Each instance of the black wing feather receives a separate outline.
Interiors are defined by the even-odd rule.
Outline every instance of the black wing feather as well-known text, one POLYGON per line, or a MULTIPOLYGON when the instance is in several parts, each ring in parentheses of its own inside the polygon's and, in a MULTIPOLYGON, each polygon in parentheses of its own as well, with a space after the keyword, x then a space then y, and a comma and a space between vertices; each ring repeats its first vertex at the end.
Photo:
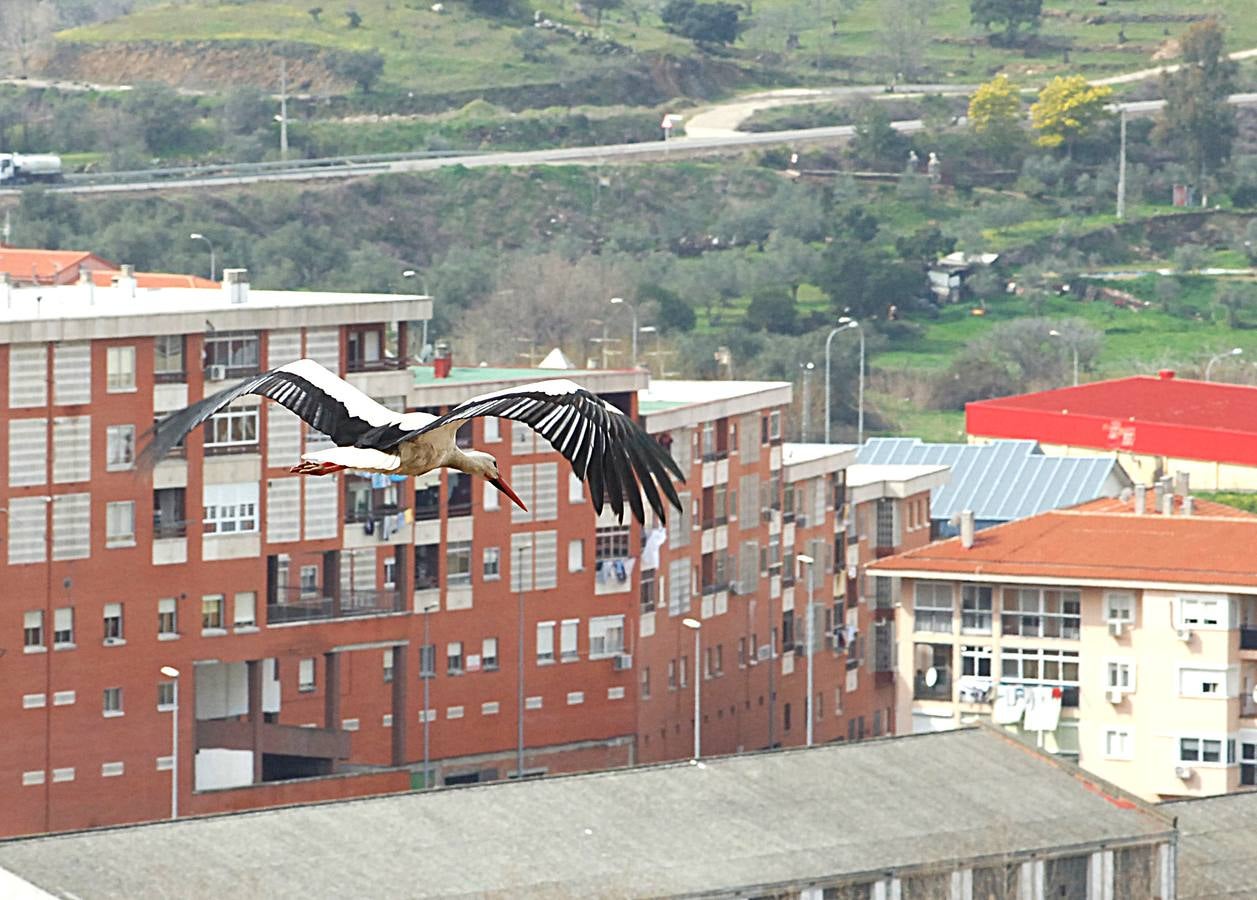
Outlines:
POLYGON ((586 481, 594 509, 599 512, 608 504, 616 515, 623 517, 626 507, 641 522, 646 518, 642 494, 662 522, 666 520, 664 499, 680 510, 680 501, 671 479, 684 480, 683 474, 666 449, 644 432, 636 423, 592 393, 574 385, 557 393, 537 385, 468 400, 422 428, 398 434, 397 444, 444 426, 481 416, 494 416, 513 420, 533 428, 570 462, 577 477, 586 481))

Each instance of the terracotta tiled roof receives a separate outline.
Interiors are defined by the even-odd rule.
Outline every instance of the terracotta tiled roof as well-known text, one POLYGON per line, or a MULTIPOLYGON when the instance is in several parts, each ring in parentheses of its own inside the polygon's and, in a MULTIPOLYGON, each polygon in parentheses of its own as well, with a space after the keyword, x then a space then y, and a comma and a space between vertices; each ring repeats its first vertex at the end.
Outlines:
POLYGON ((85 268, 92 270, 118 268, 115 264, 88 251, 31 249, 0 246, 0 272, 8 274, 16 282, 33 283, 72 283, 78 280, 79 269, 85 268))
MULTIPOLYGON (((219 288, 219 282, 197 276, 172 273, 160 273, 138 272, 134 274, 138 288, 164 288, 168 287, 191 288, 219 288)), ((119 270, 95 270, 90 273, 94 284, 103 287, 109 286, 121 275, 119 270)))
POLYGON ((1197 499, 1193 516, 1137 515, 1121 500, 1100 499, 1071 509, 1053 511, 976 532, 972 548, 964 549, 959 538, 940 541, 876 562, 869 567, 872 572, 914 572, 1041 579, 1046 582, 1062 580, 1178 583, 1241 586, 1257 592, 1257 516, 1197 499))

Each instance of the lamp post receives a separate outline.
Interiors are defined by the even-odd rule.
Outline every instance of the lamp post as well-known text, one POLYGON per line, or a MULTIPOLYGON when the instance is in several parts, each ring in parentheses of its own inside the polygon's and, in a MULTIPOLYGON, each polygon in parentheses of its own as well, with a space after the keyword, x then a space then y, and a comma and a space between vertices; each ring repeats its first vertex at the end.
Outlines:
POLYGON ((810 431, 810 377, 815 367, 814 362, 800 363, 802 374, 801 442, 807 442, 810 431))
POLYGON ((1219 361, 1229 356, 1238 356, 1243 353, 1243 349, 1239 347, 1235 347, 1228 351, 1216 355, 1211 358, 1206 366, 1205 375, 1205 380, 1210 382, 1211 371, 1214 364, 1219 361))
MULTIPOLYGON (((1073 385, 1078 387, 1079 381, 1079 358, 1076 344, 1071 342, 1070 347, 1073 359, 1073 385)), ((1049 330, 1049 336, 1063 339, 1064 335, 1056 329, 1049 330)))
POLYGON ((525 707, 524 658, 525 647, 524 592, 524 580, 523 561, 525 548, 521 545, 518 550, 516 568, 519 574, 518 605, 517 690, 517 731, 516 774, 517 780, 524 780, 524 715, 525 707))
POLYGON ((200 233, 194 233, 189 234, 189 239, 194 240, 200 240, 204 241, 209 245, 210 257, 210 281, 216 281, 216 258, 214 246, 210 239, 200 233))
MULTIPOLYGON (((429 319, 422 319, 422 331, 420 353, 421 358, 426 353, 426 349, 428 345, 428 329, 429 319)), ((418 277, 418 273, 412 269, 408 269, 401 272, 403 279, 413 279, 418 277)), ((422 292, 425 297, 429 296, 425 279, 425 283, 422 286, 422 292)), ((401 350, 399 347, 399 355, 401 350)))
POLYGON ((637 368, 638 334, 638 320, 635 308, 634 306, 625 302, 624 298, 620 297, 612 297, 609 302, 613 305, 623 305, 628 308, 632 316, 633 329, 631 343, 631 363, 633 368, 637 368))
POLYGON ((694 631, 694 667, 693 671, 694 681, 694 750, 693 757, 696 761, 701 758, 701 679, 702 669, 700 659, 701 648, 700 643, 702 623, 694 618, 687 617, 682 620, 682 625, 694 631))
POLYGON ((425 791, 431 786, 430 777, 430 685, 435 673, 435 648, 430 645, 430 614, 434 607, 430 601, 425 601, 423 612, 423 620, 424 632, 420 663, 420 675, 423 682, 423 774, 425 791))
POLYGON ((806 746, 812 747, 814 735, 814 709, 813 634, 814 558, 800 553, 796 558, 799 564, 806 565, 808 572, 808 597, 806 611, 807 620, 806 625, 806 658, 807 662, 806 683, 807 694, 805 707, 806 719, 806 746))
POLYGON ((178 713, 179 709, 178 692, 178 679, 181 673, 178 669, 171 666, 163 666, 160 670, 161 674, 173 679, 171 743, 171 757, 172 761, 171 774, 170 819, 178 819, 178 713))
POLYGON ((858 415, 857 444, 862 446, 864 430, 864 395, 865 373, 865 334, 861 324, 856 320, 846 316, 839 318, 839 324, 848 328, 857 329, 859 333, 859 366, 858 389, 858 415))
MULTIPOLYGON (((651 325, 645 325, 636 330, 641 334, 654 334, 656 347, 655 354, 657 360, 659 360, 659 338, 658 327, 651 325)), ((662 364, 661 366, 660 377, 663 377, 662 364)), ((648 372, 650 367, 647 366, 648 372)), ((647 353, 648 357, 651 354, 647 353)))

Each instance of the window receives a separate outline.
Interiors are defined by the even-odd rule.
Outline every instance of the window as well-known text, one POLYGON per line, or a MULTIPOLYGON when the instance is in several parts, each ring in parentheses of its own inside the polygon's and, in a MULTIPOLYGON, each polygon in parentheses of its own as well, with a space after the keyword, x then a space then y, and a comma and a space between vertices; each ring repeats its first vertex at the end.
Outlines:
POLYGON ((622 653, 624 645, 624 615, 619 615, 590 618, 589 622, 590 658, 595 659, 622 653))
POLYGON ((431 678, 436 675, 435 662, 436 644, 420 645, 420 652, 419 656, 420 666, 420 678, 431 678))
POLYGON ((1135 596, 1131 593, 1110 591, 1105 593, 1106 622, 1118 622, 1128 625, 1133 623, 1134 619, 1135 596))
POLYGON ((574 472, 569 472, 568 483, 568 502, 573 504, 584 502, 584 497, 583 482, 576 476, 574 472))
POLYGON ((113 425, 106 428, 107 448, 107 454, 106 467, 107 471, 124 471, 134 468, 135 434, 135 425, 113 425))
POLYGON ((163 539, 180 538, 186 536, 186 488, 181 487, 155 489, 153 493, 153 513, 154 539, 163 539))
POLYGON ((667 686, 669 691, 675 691, 678 684, 677 680, 676 659, 668 660, 667 671, 667 686))
POLYGON ((679 686, 683 689, 688 686, 688 656, 682 655, 678 661, 679 686))
POLYGON ((387 589, 396 589, 397 560, 396 556, 387 556, 383 562, 383 570, 382 574, 383 586, 387 589))
POLYGON ((914 630, 920 632, 950 633, 952 629, 953 605, 952 588, 951 584, 920 581, 915 584, 914 630))
POLYGON ((1067 707, 1078 706, 1079 653, 1075 651, 1065 651, 1052 649, 1005 647, 1001 651, 1001 680, 1029 684, 1061 686, 1064 690, 1063 705, 1067 707))
POLYGON ((206 484, 203 489, 204 511, 203 521, 205 534, 253 533, 257 531, 257 509, 259 486, 255 481, 235 484, 206 484))
POLYGON ((554 645, 556 622, 538 622, 536 628, 536 658, 538 664, 555 662, 555 649, 554 645))
POLYGON ((642 699, 650 699, 651 693, 650 666, 645 666, 641 668, 640 683, 640 695, 642 699))
POLYGON ((646 569, 641 571, 639 596, 640 600, 640 609, 642 613, 654 612, 657 604, 658 594, 655 569, 646 569))
POLYGON ((584 571, 584 539, 573 539, 569 541, 568 556, 568 570, 570 573, 584 571))
POLYGON ((119 716, 123 714, 123 689, 119 687, 104 688, 103 695, 103 712, 105 716, 119 716))
POLYGON ((243 376, 258 373, 260 364, 259 339, 257 333, 241 332, 216 332, 205 336, 204 342, 204 356, 207 375, 212 376, 217 375, 213 368, 221 366, 224 370, 222 374, 228 378, 243 376))
POLYGON ((914 646, 914 698, 921 699, 952 700, 952 645, 919 643, 914 646))
POLYGON ((461 641, 457 641, 447 643, 447 674, 452 675, 462 675, 464 670, 463 646, 461 641))
POLYGON ((298 663, 298 690, 302 692, 310 692, 315 690, 316 686, 316 660, 312 657, 300 659, 298 663))
POLYGON ((684 615, 689 612, 691 603, 693 572, 688 558, 674 559, 669 563, 668 595, 668 611, 670 616, 684 615))
POLYGON ((1186 697, 1213 698, 1226 698, 1230 692, 1227 689, 1228 673, 1226 669, 1214 669, 1183 667, 1179 669, 1179 694, 1186 697))
POLYGON ((107 347, 107 392, 111 393, 122 392, 130 392, 136 390, 136 353, 135 346, 107 347))
POLYGON ((395 666, 395 648, 389 647, 382 650, 383 682, 390 683, 394 680, 395 666))
POLYGON ((990 634, 992 627, 992 588, 988 586, 971 585, 967 584, 962 586, 962 614, 961 631, 965 634, 990 634))
POLYGON ((234 594, 233 615, 233 625, 235 629, 252 628, 256 626, 256 592, 238 592, 234 594))
POLYGON ((136 542, 135 533, 135 501, 117 501, 106 503, 106 546, 110 548, 134 546, 136 542))
POLYGON ((424 544, 415 546, 414 569, 414 587, 415 591, 439 588, 439 560, 440 544, 424 544))
POLYGON ((1104 746, 1103 750, 1105 758, 1128 760, 1133 759, 1134 748, 1133 735, 1129 729, 1114 729, 1105 729, 1104 736, 1104 746))
POLYGON ((161 335, 154 338, 154 371, 157 382, 177 382, 185 380, 184 349, 184 335, 161 335))
POLYGON ((483 419, 483 440, 486 442, 501 442, 500 421, 497 417, 489 416, 483 419))
POLYGON ((1220 738, 1190 737, 1182 737, 1179 743, 1179 762, 1225 764, 1234 763, 1235 759, 1234 740, 1224 740, 1220 738), (1225 763, 1223 757, 1224 748, 1226 753, 1225 763))
POLYGON ((174 706, 176 693, 175 682, 171 681, 162 681, 158 683, 157 705, 159 711, 172 710, 174 706))
POLYGON ((738 639, 737 652, 737 663, 739 668, 745 668, 747 664, 747 639, 744 637, 738 639))
POLYGON ((103 637, 106 643, 123 641, 123 607, 121 603, 105 603, 103 617, 103 637))
POLYGON ((54 648, 68 648, 74 646, 74 613, 72 607, 65 607, 54 610, 54 648))
POLYGON ((487 637, 482 640, 481 664, 483 669, 487 671, 494 671, 499 668, 498 647, 498 642, 496 637, 487 637))
POLYGON ((225 628, 224 619, 224 611, 225 599, 224 595, 205 595, 202 599, 202 631, 221 630, 225 628))
POLYGON ((447 544, 446 559, 447 570, 446 579, 447 587, 467 586, 471 584, 471 542, 451 542, 447 544))
POLYGON ((213 415, 205 425, 204 449, 207 455, 252 451, 258 448, 258 426, 259 410, 257 406, 246 408, 230 408, 213 415))
POLYGON ((1223 622, 1225 610, 1223 604, 1225 599, 1216 597, 1186 596, 1181 596, 1178 601, 1179 605, 1179 616, 1178 623, 1180 627, 1217 627, 1223 622))
POLYGON ((1002 628, 1004 634, 1011 635, 1053 637, 1078 640, 1080 632, 1080 592, 1073 590, 1064 590, 1025 588, 1004 588, 1002 628))
POLYGON ((561 624, 560 637, 560 658, 562 662, 576 661, 578 657, 578 640, 579 620, 563 620, 561 624))
POLYGON ((24 647, 28 652, 44 649, 44 612, 40 610, 24 612, 24 647))
POLYGON ((596 528, 595 563, 611 560, 621 560, 629 557, 629 541, 630 527, 615 525, 596 528))
POLYGON ((177 602, 175 598, 163 598, 158 600, 158 636, 177 636, 177 602))
POLYGON ((980 678, 990 678, 992 673, 992 648, 988 646, 961 646, 962 675, 980 678))
POLYGON ((483 550, 483 559, 482 563, 484 580, 500 580, 501 575, 500 568, 500 548, 496 547, 488 547, 483 550))
POLYGON ((1240 768, 1240 784, 1246 786, 1252 786, 1257 785, 1257 742, 1246 741, 1241 743, 1240 768))
POLYGON ((1135 667, 1133 662, 1123 659, 1111 659, 1106 662, 1106 690, 1111 691, 1129 692, 1135 690, 1135 667))

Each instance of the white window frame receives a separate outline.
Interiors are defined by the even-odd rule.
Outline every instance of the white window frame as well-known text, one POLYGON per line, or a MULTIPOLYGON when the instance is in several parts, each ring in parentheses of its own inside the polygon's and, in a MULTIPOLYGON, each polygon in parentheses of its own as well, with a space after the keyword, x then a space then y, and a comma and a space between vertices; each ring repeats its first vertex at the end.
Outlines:
POLYGON ((260 448, 259 439, 259 406, 229 408, 214 414, 207 422, 203 448, 208 453, 219 450, 232 450, 242 448, 260 448))
POLYGON ((960 677, 993 679, 995 669, 993 648, 989 645, 962 645, 960 649, 961 664, 960 669, 960 677), (974 671, 966 674, 964 670, 966 660, 972 660, 974 671), (979 670, 982 661, 986 662, 988 671, 983 675, 979 670))
POLYGON ((316 661, 314 657, 299 658, 298 665, 298 692, 313 692, 317 686, 316 661))
POLYGON ((1132 657, 1111 657, 1105 659, 1104 671, 1105 685, 1105 692, 1134 693, 1136 689, 1136 659, 1132 657))
POLYGON ((610 616, 591 617, 588 624, 589 644, 589 660, 612 657, 624 653, 625 623, 625 615, 608 615, 610 616))
POLYGON ((1104 595, 1105 611, 1105 623, 1119 623, 1124 626, 1129 627, 1135 624, 1135 612, 1136 600, 1135 593, 1128 591, 1106 591, 1104 595))
POLYGON ((179 637, 178 626, 178 602, 176 598, 160 598, 158 602, 158 640, 167 640, 179 637), (168 630, 164 629, 167 623, 171 626, 168 630))
POLYGON ((106 471, 113 472, 130 470, 134 468, 135 456, 135 426, 130 424, 121 424, 106 426, 106 446, 107 450, 106 471))
POLYGON ((447 642, 447 651, 446 655, 447 663, 447 674, 452 675, 462 675, 466 670, 466 661, 464 655, 463 643, 460 641, 447 642))
POLYGON ((257 593, 252 591, 243 591, 234 593, 232 615, 233 627, 236 631, 249 630, 257 630, 257 593))
POLYGON ((568 500, 569 504, 585 503, 584 486, 582 480, 576 476, 574 472, 569 471, 568 476, 568 500))
POLYGON ((486 416, 483 420, 483 439, 486 443, 497 442, 501 441, 500 419, 495 416, 486 416))
POLYGON ((130 393, 136 391, 136 348, 132 345, 107 347, 106 354, 106 387, 107 393, 130 393))
POLYGON ((135 510, 135 501, 111 501, 106 503, 106 548, 132 547, 136 545, 135 510))
POLYGON ((259 498, 259 486, 257 482, 243 482, 230 484, 205 484, 203 490, 203 533, 207 536, 217 536, 258 533, 259 528, 258 504, 259 498))
POLYGON ((500 547, 485 547, 482 552, 482 578, 486 581, 497 581, 501 579, 501 552, 500 547))
POLYGON ((1101 752, 1104 758, 1108 759, 1129 761, 1135 759, 1135 738, 1134 729, 1129 727, 1106 727, 1101 735, 1101 752), (1114 745, 1115 740, 1119 741, 1118 747, 1114 745))
POLYGON ((103 629, 103 639, 114 644, 125 643, 125 633, 124 608, 122 602, 111 602, 104 604, 102 619, 103 629))
POLYGON ((1216 733, 1188 733, 1175 736, 1176 757, 1178 763, 1194 767, 1225 768, 1236 764, 1235 747, 1235 740, 1232 735, 1216 733), (1216 744, 1219 758, 1215 760, 1204 760, 1204 755, 1209 748, 1207 744, 1216 744), (1194 742, 1194 751, 1196 758, 1185 755, 1185 742, 1194 742))
POLYGON ((222 593, 212 595, 203 595, 201 599, 201 634, 224 634, 226 630, 226 597, 222 593), (206 624, 207 604, 217 605, 217 624, 206 624))
POLYGON ((556 621, 543 621, 536 624, 536 644, 535 649, 537 665, 548 665, 557 661, 555 644, 556 626, 556 621))
POLYGON ((1225 595, 1184 594, 1176 597, 1175 604, 1175 617, 1176 627, 1180 629, 1203 630, 1225 630, 1228 626, 1228 599, 1225 595))
POLYGON ((561 662, 570 662, 579 661, 579 619, 563 619, 560 624, 560 637, 559 658, 561 662))
POLYGON ((1186 698, 1214 700, 1225 700, 1234 696, 1235 692, 1232 688, 1232 669, 1222 666, 1177 664, 1176 669, 1176 689, 1179 696, 1186 698), (1218 686, 1218 691, 1206 691, 1204 685, 1216 682, 1218 686), (1193 683, 1187 683, 1186 679, 1191 679, 1193 683))
POLYGON ((482 639, 481 665, 483 670, 488 671, 496 671, 500 666, 500 662, 498 646, 498 641, 496 637, 487 637, 482 639))
POLYGON ((952 583, 919 580, 914 583, 913 612, 913 631, 921 633, 953 634, 955 620, 955 591, 952 583), (946 628, 934 627, 936 618, 942 618, 944 613, 946 617, 946 628), (923 617, 932 627, 922 628, 923 617))
POLYGON ((568 564, 567 572, 572 573, 584 571, 585 567, 584 558, 584 539, 578 538, 569 540, 568 545, 568 564))
POLYGON ((1081 637, 1081 591, 1069 588, 1004 587, 1002 591, 1001 620, 1001 633, 1006 636, 1078 641, 1081 637), (1046 595, 1050 591, 1060 595, 1058 612, 1047 611, 1046 595), (1072 595, 1078 607, 1078 614, 1069 614, 1064 611, 1067 595, 1072 595), (1037 595, 1032 609, 1023 605, 1022 600, 1032 594, 1037 595), (1049 619, 1058 622, 1056 634, 1048 634, 1047 623, 1049 619), (1026 619, 1037 620, 1037 631, 1027 631, 1026 619), (1065 633, 1067 624, 1072 624, 1075 632, 1072 636, 1065 633), (1009 604, 1010 598, 1017 598, 1017 604, 1010 609, 1009 604), (1009 622, 1016 620, 1016 630, 1009 630, 1009 622))
POLYGON ((76 646, 74 628, 74 607, 62 607, 54 609, 53 638, 54 649, 71 649, 76 646), (62 636, 69 636, 64 640, 62 636))
POLYGON ((995 587, 991 585, 973 584, 961 584, 961 634, 970 635, 992 635, 995 607, 995 587), (968 593, 974 594, 975 602, 972 607, 966 605, 968 593), (980 624, 966 625, 966 617, 980 623, 985 618, 985 627, 980 624), (988 592, 985 609, 981 604, 981 595, 984 590, 988 592))
POLYGON ((472 541, 447 541, 445 549, 445 583, 447 587, 469 587, 472 582, 472 541), (457 559, 461 567, 456 572, 454 564, 457 559))
POLYGON ((125 714, 123 687, 118 686, 103 689, 102 695, 102 716, 107 717, 119 717, 125 714))
POLYGON ((1076 650, 1059 650, 1054 647, 1025 647, 1014 645, 1002 644, 1000 656, 1000 681, 1021 684, 1070 687, 1080 687, 1081 669, 1078 678, 1066 679, 1064 669, 1066 665, 1081 666, 1080 652, 1076 650), (1045 677, 1045 669, 1048 662, 1055 662, 1060 668, 1060 678, 1045 677), (1034 677, 1026 676, 1025 662, 1034 662, 1038 668, 1038 675, 1034 677), (1018 670, 1017 674, 1005 674, 1004 667, 1007 662, 1016 662, 1018 670))

